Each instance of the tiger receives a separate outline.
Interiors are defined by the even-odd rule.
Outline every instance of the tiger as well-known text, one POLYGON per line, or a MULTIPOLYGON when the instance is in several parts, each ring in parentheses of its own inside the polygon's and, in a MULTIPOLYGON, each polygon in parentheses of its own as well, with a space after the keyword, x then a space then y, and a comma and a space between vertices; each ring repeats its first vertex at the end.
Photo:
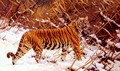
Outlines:
POLYGON ((65 57, 67 53, 65 52, 67 51, 69 44, 73 50, 75 54, 75 58, 78 60, 81 60, 82 55, 83 56, 80 46, 80 37, 81 31, 83 27, 86 27, 86 20, 89 18, 86 18, 82 19, 76 19, 72 21, 66 26, 62 28, 58 28, 46 29, 32 29, 24 33, 19 43, 19 46, 16 53, 14 55, 12 52, 8 52, 7 55, 8 58, 12 57, 12 63, 13 65, 32 48, 36 55, 35 56, 35 58, 36 62, 39 63, 41 58, 43 49, 52 50, 56 49, 60 49, 61 48, 62 50, 61 57, 65 57))

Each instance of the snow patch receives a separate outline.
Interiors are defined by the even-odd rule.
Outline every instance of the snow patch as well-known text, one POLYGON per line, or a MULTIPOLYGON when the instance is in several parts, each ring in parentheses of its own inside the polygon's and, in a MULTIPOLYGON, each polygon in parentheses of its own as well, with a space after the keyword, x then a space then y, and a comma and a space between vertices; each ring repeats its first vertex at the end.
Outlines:
MULTIPOLYGON (((36 63, 36 62, 33 56, 35 55, 34 51, 32 50, 31 50, 25 55, 20 59, 18 61, 16 64, 17 65, 12 65, 12 58, 8 59, 6 55, 8 52, 12 52, 15 53, 17 51, 19 42, 23 34, 27 31, 29 31, 22 28, 14 27, 10 29, 0 33, 0 71, 66 71, 67 68, 70 67, 74 60, 75 56, 73 51, 71 51, 68 55, 67 53, 66 59, 65 61, 61 61, 60 56, 61 50, 43 50, 43 52, 42 57, 45 59, 41 59, 40 63, 36 63)), ((86 47, 85 47, 83 51, 84 51, 85 55, 86 56, 82 57, 82 60, 77 60, 74 64, 72 68, 74 69, 78 69, 80 67, 84 66, 89 59, 91 59, 92 55, 94 58, 93 54, 97 51, 98 54, 100 52, 96 46, 89 46, 86 44, 84 44, 85 40, 84 38, 83 41, 81 45, 88 46, 86 47)), ((95 61, 94 64, 96 64, 97 69, 100 71, 106 71, 103 68, 104 65, 103 65, 99 63, 97 62, 99 61, 95 61)), ((114 68, 111 70, 115 71, 120 70, 120 62, 117 62, 117 60, 114 64, 114 68)), ((90 36, 94 37, 97 41, 97 42, 101 43, 101 42, 94 34, 90 36)), ((120 45, 120 43, 118 43, 117 42, 116 47, 119 47, 120 45)), ((83 71, 85 70, 81 68, 81 69, 77 70, 79 71, 83 71)), ((1 29, 0 31, 2 31, 1 29)))

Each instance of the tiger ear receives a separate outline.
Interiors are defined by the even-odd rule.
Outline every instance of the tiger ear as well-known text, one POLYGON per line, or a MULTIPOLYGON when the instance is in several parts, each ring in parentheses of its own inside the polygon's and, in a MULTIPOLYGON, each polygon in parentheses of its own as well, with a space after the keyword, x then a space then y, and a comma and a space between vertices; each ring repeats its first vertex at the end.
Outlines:
POLYGON ((83 19, 83 23, 87 23, 85 24, 89 23, 88 18, 88 16, 87 16, 83 19))

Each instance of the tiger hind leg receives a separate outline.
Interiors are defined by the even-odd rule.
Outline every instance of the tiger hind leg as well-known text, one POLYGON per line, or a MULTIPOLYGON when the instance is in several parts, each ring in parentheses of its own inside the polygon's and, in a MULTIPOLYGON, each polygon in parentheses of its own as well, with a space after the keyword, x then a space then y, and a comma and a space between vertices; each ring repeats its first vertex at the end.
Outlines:
POLYGON ((76 57, 77 60, 81 60, 81 56, 83 56, 82 51, 81 53, 80 45, 79 41, 77 41, 73 39, 72 40, 72 45, 73 47, 72 48, 75 53, 76 57))
POLYGON ((20 43, 19 47, 16 53, 14 55, 12 52, 8 52, 7 55, 8 58, 12 57, 12 63, 13 65, 23 56, 32 48, 27 46, 23 43, 20 43))
POLYGON ((75 51, 76 58, 77 60, 81 60, 81 56, 84 55, 82 53, 79 45, 75 45, 74 43, 73 47, 74 53, 75 51))
POLYGON ((35 57, 36 62, 39 63, 41 58, 43 49, 37 46, 33 49, 36 54, 35 57))
POLYGON ((66 56, 68 52, 67 50, 69 49, 67 47, 63 47, 62 50, 61 56, 61 60, 64 61, 66 58, 66 56))

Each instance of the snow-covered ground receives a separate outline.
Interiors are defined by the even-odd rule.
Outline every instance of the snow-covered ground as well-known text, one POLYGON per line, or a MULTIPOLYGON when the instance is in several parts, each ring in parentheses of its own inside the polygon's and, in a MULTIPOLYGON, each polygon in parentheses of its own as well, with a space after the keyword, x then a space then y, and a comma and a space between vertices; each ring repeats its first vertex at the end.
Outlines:
MULTIPOLYGON (((13 52, 15 53, 18 47, 19 42, 23 33, 27 31, 28 30, 26 30, 22 28, 14 27, 9 30, 4 30, 6 31, 0 30, 0 71, 66 71, 67 68, 71 66, 74 60, 74 53, 73 51, 67 55, 66 60, 64 61, 61 60, 59 56, 60 56, 60 50, 53 50, 55 51, 51 50, 52 51, 44 50, 43 52, 43 56, 41 56, 45 59, 41 59, 40 63, 36 63, 36 62, 32 56, 33 56, 36 54, 32 51, 34 50, 31 50, 16 63, 16 65, 12 65, 12 58, 8 59, 6 55, 9 52, 13 52)), ((84 48, 84 52, 86 53, 85 57, 82 57, 82 60, 76 61, 73 66, 72 68, 75 69, 77 69, 82 66, 86 64, 89 59, 91 59, 91 58, 96 51, 97 51, 98 55, 100 52, 96 46, 87 46, 83 45, 87 48, 84 48), (89 48, 91 49, 88 49, 89 48)), ((105 65, 98 63, 97 59, 95 62, 94 62, 96 66, 99 71, 107 71, 102 67, 105 65)), ((116 61, 113 66, 114 66, 113 71, 119 71, 120 69, 120 62, 118 61, 116 61)), ((82 71, 85 69, 80 69, 77 71, 82 71)))

